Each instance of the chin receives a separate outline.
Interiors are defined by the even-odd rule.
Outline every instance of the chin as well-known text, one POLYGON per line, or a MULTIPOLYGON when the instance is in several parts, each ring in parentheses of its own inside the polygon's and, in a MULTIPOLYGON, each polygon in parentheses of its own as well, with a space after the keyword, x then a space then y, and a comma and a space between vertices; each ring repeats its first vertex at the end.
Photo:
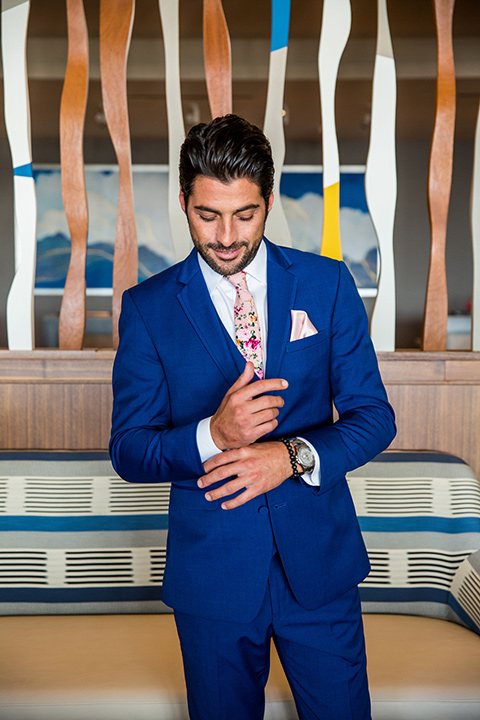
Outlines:
POLYGON ((208 265, 216 272, 224 276, 234 275, 244 269, 249 262, 249 258, 244 257, 230 261, 222 261, 215 257, 209 256, 207 257, 203 256, 208 265))

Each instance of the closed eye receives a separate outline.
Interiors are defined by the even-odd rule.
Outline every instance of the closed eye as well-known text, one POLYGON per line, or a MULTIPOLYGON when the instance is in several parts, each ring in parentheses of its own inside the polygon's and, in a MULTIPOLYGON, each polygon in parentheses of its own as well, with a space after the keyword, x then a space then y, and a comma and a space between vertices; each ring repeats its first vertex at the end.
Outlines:
POLYGON ((253 214, 252 214, 248 216, 237 216, 239 220, 246 222, 252 220, 253 218, 253 214))

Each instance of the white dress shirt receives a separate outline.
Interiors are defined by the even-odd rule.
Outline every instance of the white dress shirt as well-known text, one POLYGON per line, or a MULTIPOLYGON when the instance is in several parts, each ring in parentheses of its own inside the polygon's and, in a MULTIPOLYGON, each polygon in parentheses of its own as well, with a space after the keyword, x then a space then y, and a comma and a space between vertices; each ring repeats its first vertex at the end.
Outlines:
MULTIPOLYGON (((266 366, 266 355, 268 331, 267 284, 267 252, 265 243, 262 241, 254 258, 244 269, 248 287, 254 299, 260 325, 262 345, 263 365, 266 366)), ((235 287, 223 276, 216 272, 205 262, 201 256, 197 255, 199 265, 207 286, 212 302, 222 322, 231 338, 235 343, 234 309, 236 294, 235 287)), ((210 426, 211 416, 200 421, 197 427, 197 443, 202 463, 222 451, 215 445, 210 432, 210 426)), ((314 447, 307 443, 315 455, 315 469, 310 473, 303 473, 302 478, 307 484, 320 486, 320 464, 318 455, 314 447)))

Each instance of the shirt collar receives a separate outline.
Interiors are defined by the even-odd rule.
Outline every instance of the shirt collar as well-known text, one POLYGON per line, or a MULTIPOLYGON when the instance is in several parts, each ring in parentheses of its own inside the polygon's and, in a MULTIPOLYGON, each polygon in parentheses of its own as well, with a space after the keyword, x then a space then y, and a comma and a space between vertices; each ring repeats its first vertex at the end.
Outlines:
MULTIPOLYGON (((249 264, 244 269, 246 275, 252 277, 259 282, 266 285, 267 279, 267 251, 265 243, 263 239, 255 256, 249 264)), ((228 282, 225 277, 213 270, 197 252, 198 261, 210 295, 212 295, 220 284, 224 282, 228 282)))

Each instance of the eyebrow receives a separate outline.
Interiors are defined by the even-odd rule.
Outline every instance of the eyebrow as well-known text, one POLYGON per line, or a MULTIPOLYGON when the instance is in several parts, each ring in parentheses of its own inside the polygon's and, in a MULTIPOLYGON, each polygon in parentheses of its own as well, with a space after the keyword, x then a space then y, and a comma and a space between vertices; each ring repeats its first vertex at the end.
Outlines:
MULTIPOLYGON (((193 208, 199 211, 207 212, 219 215, 222 213, 215 209, 210 208, 204 205, 198 205, 193 208)), ((233 214, 244 212, 253 209, 257 209, 261 205, 252 203, 243 207, 236 209, 233 214)))

